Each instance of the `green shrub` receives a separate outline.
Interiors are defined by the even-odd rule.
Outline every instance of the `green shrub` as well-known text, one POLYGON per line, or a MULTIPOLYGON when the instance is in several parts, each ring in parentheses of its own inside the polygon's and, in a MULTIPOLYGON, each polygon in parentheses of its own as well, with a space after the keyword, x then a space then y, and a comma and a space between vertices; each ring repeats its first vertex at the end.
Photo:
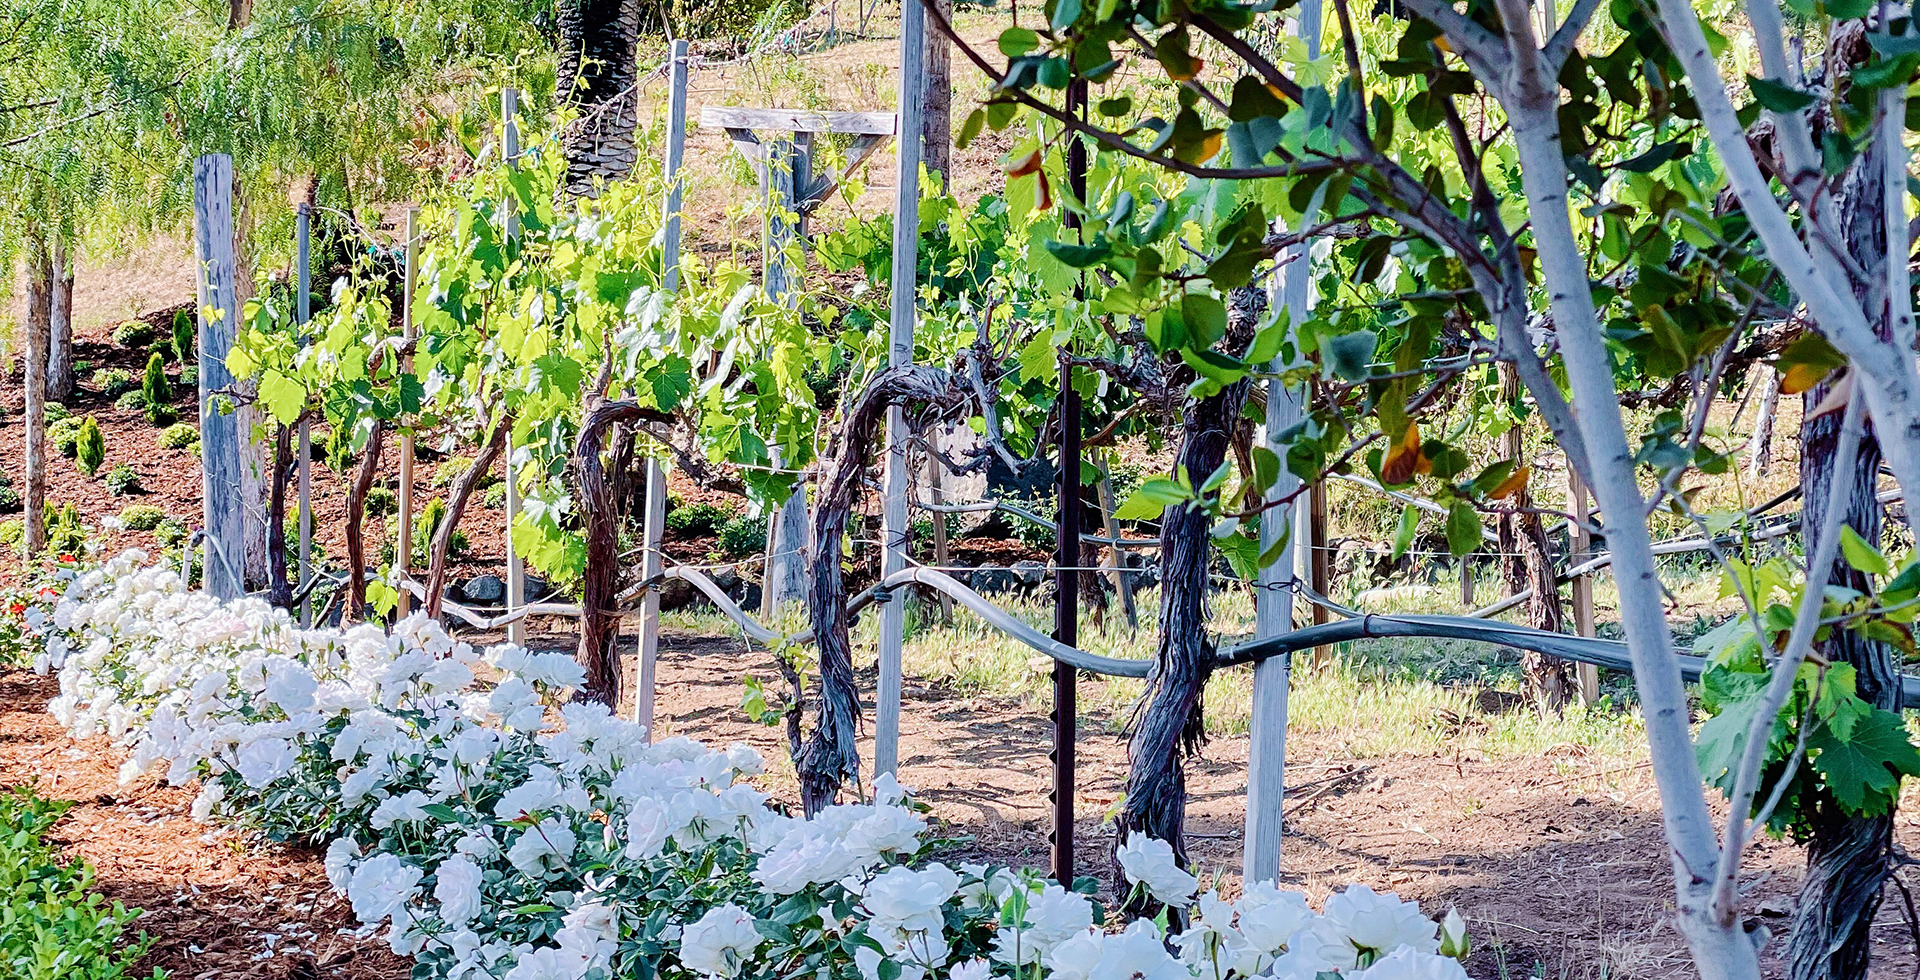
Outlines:
POLYGON ((54 555, 68 554, 77 555, 83 552, 87 543, 92 538, 92 530, 82 522, 77 505, 70 502, 63 506, 51 504, 46 505, 47 548, 46 553, 54 555))
POLYGON ((165 361, 161 353, 157 349, 149 357, 143 378, 142 391, 146 394, 149 404, 157 405, 171 402, 173 395, 172 387, 165 371, 165 361))
POLYGON ((152 344, 156 338, 155 329, 143 320, 128 320, 114 327, 112 335, 113 342, 118 346, 125 348, 143 348, 152 344))
POLYGON ((122 394, 114 403, 114 408, 119 411, 128 412, 142 412, 148 409, 151 403, 145 391, 136 389, 122 394))
POLYGON ((142 912, 115 901, 109 904, 96 892, 93 869, 81 860, 67 860, 45 837, 73 803, 44 800, 25 787, 0 796, 0 920, 8 924, 0 932, 0 963, 6 964, 5 977, 69 977, 75 980, 123 980, 131 967, 152 946, 152 939, 143 933, 128 943, 121 937, 142 912))
POLYGON ((66 418, 71 417, 72 413, 64 404, 57 402, 47 402, 44 407, 46 421, 50 425, 66 418))
POLYGON ((79 469, 88 476, 96 475, 104 461, 105 449, 104 437, 95 419, 88 415, 82 422, 76 440, 76 453, 75 458, 79 469))
POLYGON ((105 479, 105 483, 110 493, 116 496, 126 496, 145 491, 139 473, 129 465, 123 463, 115 466, 108 473, 105 479))
POLYGON ((24 543, 24 518, 15 518, 0 522, 0 546, 19 553, 24 543))
POLYGON ((485 507, 496 510, 505 508, 507 492, 507 484, 503 481, 498 481, 485 488, 481 493, 480 502, 485 507))
POLYGON ((189 533, 187 528, 174 518, 168 517, 157 523, 153 529, 156 541, 164 547, 176 547, 188 537, 189 533))
POLYGON ((189 364, 182 367, 180 373, 180 384, 185 388, 197 390, 199 382, 199 368, 197 364, 189 364))
POLYGON ((173 424, 178 420, 178 415, 170 405, 163 403, 149 404, 144 413, 150 425, 157 428, 162 428, 173 424))
POLYGON ((85 420, 81 418, 69 416, 48 425, 47 438, 50 444, 62 455, 70 459, 76 457, 79 434, 85 420))
POLYGON ((369 517, 383 517, 394 514, 398 507, 397 494, 391 488, 375 486, 369 490, 365 500, 365 512, 369 517))
POLYGON ((139 387, 138 382, 130 372, 116 368, 104 368, 94 372, 90 379, 90 385, 107 397, 118 397, 139 387))
POLYGON ((76 376, 88 375, 93 371, 95 366, 91 360, 76 360, 72 366, 76 376))
POLYGON ((20 513, 23 509, 23 499, 21 493, 10 484, 0 484, 0 514, 20 513))
POLYGON ((762 553, 766 549, 768 530, 768 521, 766 517, 752 517, 740 516, 729 520, 720 527, 718 533, 718 549, 723 556, 729 559, 741 559, 762 553))
POLYGON ((151 505, 136 504, 125 507, 119 514, 119 520, 127 529, 139 531, 151 531, 158 527, 168 517, 161 508, 151 505))
POLYGON ((176 423, 166 427, 156 437, 156 443, 162 448, 177 449, 186 448, 201 441, 198 429, 190 423, 176 423))
POLYGON ((664 526, 668 533, 684 537, 696 537, 714 533, 727 523, 737 517, 737 513, 710 503, 699 503, 682 507, 667 513, 664 526))
POLYGON ((171 337, 171 345, 177 362, 183 365, 197 364, 197 348, 195 342, 195 333, 193 319, 185 308, 177 309, 172 322, 171 337))

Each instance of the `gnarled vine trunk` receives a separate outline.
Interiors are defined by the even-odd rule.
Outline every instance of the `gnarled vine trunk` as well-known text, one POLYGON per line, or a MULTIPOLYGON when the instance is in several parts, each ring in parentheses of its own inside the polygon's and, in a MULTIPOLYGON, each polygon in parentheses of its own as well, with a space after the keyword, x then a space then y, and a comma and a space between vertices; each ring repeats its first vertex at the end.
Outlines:
POLYGON ((267 527, 268 553, 268 601, 277 607, 290 609, 293 604, 293 595, 288 575, 285 530, 286 503, 288 486, 294 467, 292 440, 293 426, 280 425, 276 434, 267 527))
POLYGON ((860 701, 853 674, 845 587, 841 569, 842 543, 850 511, 860 495, 865 468, 874 451, 888 407, 921 403, 956 404, 965 397, 961 386, 943 369, 922 365, 909 365, 882 371, 850 407, 838 438, 839 448, 821 482, 813 523, 817 547, 807 600, 820 662, 820 700, 815 727, 796 761, 803 807, 809 816, 833 804, 844 781, 859 779, 859 757, 856 743, 860 701))
POLYGON ((586 674, 586 685, 580 696, 614 707, 618 701, 621 677, 616 650, 618 615, 613 608, 618 598, 620 565, 618 542, 621 513, 600 454, 608 429, 645 417, 670 425, 671 419, 667 414, 626 401, 609 402, 597 396, 590 398, 576 442, 572 465, 577 501, 585 526, 586 556, 582 582, 582 605, 576 658, 586 674))
MULTIPOLYGON (((1532 501, 1524 484, 1509 500, 1510 507, 1500 513, 1497 524, 1505 584, 1510 595, 1529 589, 1533 591, 1525 606, 1528 626, 1552 632, 1563 632, 1564 618, 1551 557, 1551 549, 1539 514, 1531 510, 1532 501)), ((1575 685, 1568 662, 1529 650, 1522 655, 1523 672, 1536 699, 1548 709, 1559 713, 1574 697, 1575 685)), ((1499 364, 1503 399, 1510 404, 1518 403, 1523 390, 1517 369, 1509 363, 1499 364)), ((1505 452, 1518 468, 1525 465, 1523 429, 1516 423, 1504 434, 1505 452)))
MULTIPOLYGON (((1129 777, 1114 846, 1119 847, 1130 834, 1140 833, 1169 842, 1182 866, 1188 864, 1183 832, 1186 800, 1183 759, 1196 752, 1205 741, 1202 695, 1214 667, 1215 647, 1209 635, 1207 607, 1212 550, 1211 517, 1183 502, 1166 507, 1161 518, 1161 607, 1155 659, 1129 743, 1129 777)), ((1173 472, 1186 472, 1197 484, 1225 463, 1252 383, 1244 379, 1187 405, 1173 472)), ((1231 295, 1226 342, 1229 351, 1242 351, 1252 336, 1265 303, 1263 291, 1241 287, 1231 295)))
POLYGON ((364 522, 367 497, 373 486, 383 449, 386 427, 384 421, 376 419, 373 424, 355 480, 348 493, 345 526, 348 597, 342 618, 362 620, 366 619, 367 599, 364 536, 364 522))
MULTIPOLYGON (((1808 813, 1812 837, 1785 956, 1791 980, 1864 980, 1871 960, 1871 926, 1893 872, 1892 835, 1896 804, 1880 816, 1856 817, 1841 812, 1828 793, 1820 793, 1808 813)), ((1855 160, 1832 206, 1849 253, 1882 284, 1887 248, 1882 188, 1883 150, 1876 142, 1855 160)), ((1843 413, 1830 412, 1802 420, 1800 436, 1801 523, 1807 555, 1818 546, 1813 536, 1827 516, 1843 413)), ((1813 654, 1857 669, 1858 696, 1880 708, 1900 711, 1899 667, 1889 646, 1864 639, 1854 630, 1834 629, 1827 640, 1816 642, 1813 654)), ((1845 488, 1843 523, 1871 543, 1879 543, 1884 513, 1874 494, 1883 454, 1870 424, 1856 451, 1851 487, 1845 488)), ((1828 53, 1827 72, 1830 79, 1867 53, 1860 33, 1838 33, 1828 53), (1850 58, 1843 53, 1849 36, 1857 49, 1850 58)), ((1838 554, 1830 570, 1809 570, 1810 579, 1826 578, 1834 585, 1872 594, 1872 582, 1838 554)), ((1810 414, 1832 387, 1821 384, 1803 394, 1803 409, 1810 414)), ((1855 294, 1866 309, 1884 308, 1884 299, 1856 282, 1855 294)), ((1884 317, 1874 326, 1883 340, 1893 337, 1884 317)))
MULTIPOLYGON (((435 531, 430 548, 428 576, 426 586, 425 612, 428 617, 437 619, 442 613, 448 574, 448 556, 453 535, 474 491, 483 480, 503 450, 514 420, 509 416, 503 416, 496 425, 491 435, 482 446, 473 463, 455 481, 450 489, 446 511, 435 531)), ((514 479, 510 465, 506 478, 514 479)))

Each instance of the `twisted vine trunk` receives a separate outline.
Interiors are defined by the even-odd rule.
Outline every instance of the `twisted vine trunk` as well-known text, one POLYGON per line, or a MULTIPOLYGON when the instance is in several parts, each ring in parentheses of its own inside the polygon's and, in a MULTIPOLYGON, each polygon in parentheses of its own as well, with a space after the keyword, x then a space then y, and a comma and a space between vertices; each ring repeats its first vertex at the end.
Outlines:
POLYGON ((346 618, 365 620, 367 611, 367 596, 365 570, 364 524, 366 499, 373 485, 382 453, 385 435, 385 422, 375 419, 358 472, 348 494, 345 526, 348 597, 344 614, 346 618))
MULTIPOLYGON (((457 478, 450 489, 446 511, 435 531, 430 547, 429 568, 426 589, 425 610, 428 617, 437 619, 442 614, 448 574, 448 556, 453 534, 470 501, 472 495, 503 451, 514 420, 504 415, 479 451, 472 465, 457 478)), ((510 466, 506 478, 510 480, 514 477, 510 466)))
POLYGON ((617 602, 620 573, 619 548, 620 510, 600 454, 608 429, 643 418, 670 423, 668 415, 627 401, 609 402, 597 396, 590 398, 576 442, 572 464, 577 500, 585 526, 586 551, 579 639, 576 657, 586 674, 586 685, 580 697, 613 707, 618 704, 621 676, 616 649, 618 614, 613 608, 617 602))
POLYGON ((280 425, 276 434, 267 527, 268 557, 268 601, 277 607, 291 609, 293 602, 293 592, 288 578, 285 521, 287 491, 294 464, 292 441, 293 426, 280 425))
POLYGON ((813 523, 817 547, 807 600, 820 662, 820 699, 815 728, 795 760, 804 811, 810 816, 833 804, 843 783, 859 779, 859 756, 856 742, 860 704, 852 667, 846 594, 841 565, 843 540, 850 511, 859 497, 868 460, 873 456, 889 406, 917 404, 952 405, 965 398, 960 385, 946 370, 924 365, 909 365, 882 371, 850 407, 838 438, 839 448, 821 481, 813 523))
MULTIPOLYGON (((1497 526, 1505 583, 1509 596, 1531 588, 1532 595, 1525 605, 1528 625, 1551 632, 1563 632, 1565 620, 1552 563, 1551 550, 1539 513, 1533 512, 1529 490, 1523 485, 1510 499, 1511 508, 1500 512, 1497 526)), ((1568 662, 1529 650, 1522 657, 1522 669, 1537 700, 1548 709, 1558 713, 1574 698, 1575 684, 1568 662)), ((1519 402, 1523 390, 1518 371, 1511 363, 1499 364, 1503 398, 1510 404, 1519 402)), ((1523 431, 1517 423, 1504 434, 1505 452, 1517 468, 1525 465, 1523 431)))
POLYGON ((576 110, 578 117, 563 134, 563 151, 567 162, 566 193, 576 196, 593 196, 596 180, 615 181, 630 172, 637 158, 633 135, 636 122, 636 46, 640 25, 640 0, 563 0, 559 7, 558 100, 576 110))
MULTIPOLYGON (((1129 743, 1129 777, 1115 841, 1116 850, 1133 832, 1168 841, 1183 868, 1189 863, 1184 842, 1185 785, 1183 759, 1197 752, 1205 741, 1203 692, 1214 667, 1215 646, 1209 634, 1207 604, 1212 557, 1211 516, 1182 502, 1165 507, 1161 520, 1161 605, 1157 651, 1129 743)), ((1173 473, 1186 472, 1197 484, 1225 463, 1252 383, 1244 379, 1187 405, 1173 473)), ((1263 291, 1245 288, 1232 291, 1226 342, 1230 351, 1243 351, 1266 304, 1263 291)))
MULTIPOLYGON (((1807 864, 1785 953, 1791 980, 1858 980, 1867 976, 1871 958, 1870 928, 1892 873, 1893 828, 1897 803, 1880 816, 1854 817, 1840 811, 1828 793, 1815 794, 1810 816, 1812 839, 1807 842, 1807 864)), ((1848 251, 1882 284, 1888 251, 1882 188, 1883 150, 1876 142, 1856 160, 1833 207, 1848 251)), ((1842 420, 1841 412, 1829 412, 1802 421, 1800 467, 1803 507, 1801 523, 1809 556, 1817 546, 1814 535, 1827 514, 1842 420)), ((1856 631, 1835 629, 1827 640, 1814 644, 1815 655, 1856 668, 1859 696, 1880 708, 1900 711, 1899 665, 1888 645, 1864 640, 1856 631)), ((1880 541, 1884 511, 1874 496, 1883 454, 1870 422, 1857 450, 1851 487, 1845 488, 1843 522, 1871 544, 1880 541)), ((1828 78, 1867 55, 1861 33, 1841 32, 1828 52, 1828 78)), ((1872 582, 1838 554, 1828 574, 1832 584, 1872 594, 1872 582)), ((1855 294, 1866 309, 1884 308, 1885 298, 1856 283, 1855 294)), ((1803 394, 1803 409, 1810 414, 1832 387, 1822 384, 1803 394)), ((1874 326, 1882 340, 1893 336, 1884 316, 1874 326)), ((1810 579, 1823 577, 1821 571, 1809 569, 1810 579)))

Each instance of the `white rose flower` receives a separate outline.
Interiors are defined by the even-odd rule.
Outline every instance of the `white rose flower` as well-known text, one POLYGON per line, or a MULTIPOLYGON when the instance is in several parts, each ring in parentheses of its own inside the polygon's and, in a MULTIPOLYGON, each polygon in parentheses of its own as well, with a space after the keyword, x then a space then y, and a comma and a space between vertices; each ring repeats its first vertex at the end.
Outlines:
POLYGON ((581 980, 588 968, 586 960, 575 953, 550 947, 536 948, 525 946, 519 951, 517 960, 513 968, 505 974, 503 980, 581 980))
POLYGON ((326 850, 323 865, 327 879, 336 893, 344 893, 351 879, 352 867, 360 856, 360 850, 352 840, 342 837, 331 842, 326 850))
POLYGON ((698 920, 685 927, 680 938, 681 961, 688 969, 708 977, 729 978, 738 976, 744 963, 751 958, 761 941, 752 915, 743 907, 730 903, 710 910, 698 920))
POLYGON ((1105 936, 1100 949, 1100 955, 1087 974, 1087 980, 1192 980, 1187 967, 1168 953, 1155 924, 1143 919, 1132 923, 1121 934, 1105 936))
POLYGON ((405 911, 407 904, 413 899, 416 886, 423 875, 421 869, 408 864, 395 855, 382 853, 367 859, 354 872, 346 892, 357 917, 363 924, 372 924, 405 911))
POLYGON ((1400 900, 1394 893, 1376 894, 1368 886, 1355 884, 1328 899, 1324 909, 1325 916, 1339 923, 1355 946, 1382 955, 1404 944, 1426 954, 1439 949, 1438 924, 1422 915, 1417 902, 1400 900))
POLYGON ((464 926, 478 914, 482 906, 481 888, 483 877, 481 868, 464 854, 457 854, 438 865, 435 873, 437 880, 433 895, 439 906, 440 918, 450 926, 464 926))
POLYGON ((256 789, 261 788, 291 771, 297 761, 297 753, 291 743, 281 738, 264 738, 252 742, 240 748, 236 756, 235 767, 249 786, 256 789))
POLYGON ((527 876, 537 878, 544 876, 547 872, 561 870, 571 860, 577 841, 576 835, 566 823, 557 818, 548 817, 524 831, 508 849, 507 860, 517 869, 527 876))
POLYGON ((949 980, 989 980, 991 973, 991 966, 987 960, 976 958, 954 965, 949 973, 949 980))
POLYGON ((1242 897, 1237 903, 1237 927, 1253 947, 1267 953, 1276 953, 1284 947, 1289 937, 1315 916, 1304 895, 1296 891, 1281 891, 1272 881, 1261 881, 1243 889, 1242 897))
POLYGON ((1401 946, 1378 960, 1355 976, 1369 980, 1468 980, 1468 975, 1456 959, 1416 950, 1408 946, 1401 946))
POLYGON ((945 865, 936 862, 919 872, 904 866, 894 866, 868 883, 861 902, 877 921, 905 932, 939 931, 943 925, 941 907, 958 890, 959 876, 945 865))
POLYGON ((1178 866, 1172 847, 1168 842, 1137 832, 1130 834, 1116 855, 1126 879, 1132 884, 1145 886, 1154 898, 1169 905, 1184 907, 1191 899, 1198 883, 1196 877, 1178 866))

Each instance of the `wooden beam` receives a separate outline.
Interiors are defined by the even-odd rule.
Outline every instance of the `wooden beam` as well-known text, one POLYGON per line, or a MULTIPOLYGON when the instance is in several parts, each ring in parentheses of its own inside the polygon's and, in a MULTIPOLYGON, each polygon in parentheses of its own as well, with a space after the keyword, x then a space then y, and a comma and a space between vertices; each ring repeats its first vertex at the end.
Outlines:
POLYGON ((704 106, 701 112, 700 125, 704 128, 765 130, 788 132, 823 133, 890 136, 898 133, 898 117, 892 112, 822 112, 802 109, 758 108, 723 106, 704 106))

